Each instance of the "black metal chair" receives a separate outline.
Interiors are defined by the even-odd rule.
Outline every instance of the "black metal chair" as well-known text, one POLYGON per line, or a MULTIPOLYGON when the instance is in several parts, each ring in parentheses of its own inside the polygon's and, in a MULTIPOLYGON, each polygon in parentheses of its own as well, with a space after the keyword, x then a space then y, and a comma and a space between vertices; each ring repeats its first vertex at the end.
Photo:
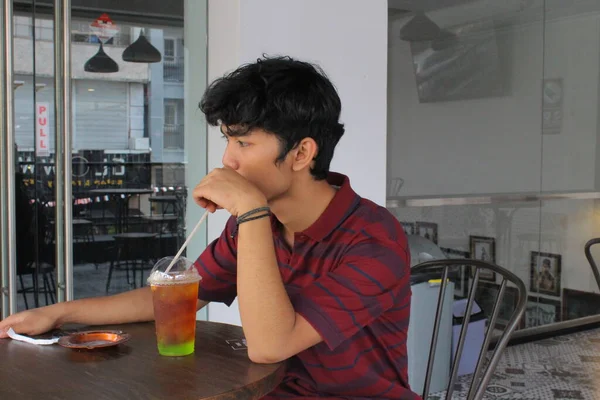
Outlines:
POLYGON ((39 293, 44 295, 46 305, 55 303, 56 284, 54 278, 55 265, 54 234, 53 228, 42 203, 36 203, 29 207, 32 216, 30 221, 22 217, 17 228, 17 274, 20 285, 16 292, 22 294, 26 309, 29 309, 27 294, 32 293, 35 307, 39 307, 39 293), (26 286, 24 277, 28 277, 31 282, 31 286, 26 286), (42 278, 43 289, 39 289, 38 277, 42 278), (33 219, 33 214, 37 214, 37 225, 33 219))
POLYGON ((114 268, 120 268, 124 265, 127 279, 127 283, 136 288, 136 271, 140 270, 140 287, 144 287, 144 270, 150 270, 154 265, 150 262, 155 259, 156 247, 156 238, 157 234, 153 233, 133 232, 118 234, 114 236, 116 247, 116 258, 110 264, 106 286, 106 292, 108 295, 112 275, 114 268), (132 273, 132 278, 130 281, 129 274, 130 269, 132 273))
POLYGON ((30 293, 34 295, 34 303, 35 307, 39 306, 38 296, 40 293, 44 295, 45 303, 47 305, 55 303, 56 284, 54 278, 54 266, 46 264, 41 267, 38 273, 33 262, 24 264, 18 263, 17 266, 17 275, 19 279, 20 286, 17 290, 17 294, 22 294, 24 300, 25 308, 29 310, 29 303, 26 295, 30 293), (43 288, 39 288, 37 283, 39 274, 41 274, 43 288), (25 284, 24 277, 29 277, 32 283, 32 287, 25 284))
POLYGON ((151 213, 149 216, 142 216, 142 218, 150 223, 152 231, 158 234, 159 248, 157 255, 158 258, 172 255, 177 252, 185 239, 185 219, 187 192, 187 188, 178 188, 169 195, 157 195, 149 197, 151 213), (154 213, 154 208, 160 208, 161 212, 154 213))
POLYGON ((468 259, 454 259, 450 260, 438 260, 425 262, 415 266, 411 269, 411 273, 436 273, 440 273, 441 279, 437 307, 422 396, 424 400, 428 398, 434 363, 435 355, 440 329, 440 321, 449 280, 451 268, 471 267, 475 270, 469 292, 466 309, 461 328, 457 347, 451 369, 449 383, 446 389, 445 399, 452 399, 465 340, 475 298, 481 270, 490 270, 502 278, 486 330, 483 342, 469 388, 467 400, 477 400, 481 399, 500 359, 502 353, 525 311, 527 294, 525 286, 521 279, 511 272, 497 265, 478 260, 468 259), (495 346, 491 357, 487 360, 487 355, 501 305, 508 281, 516 286, 518 298, 515 308, 501 336, 495 346))
POLYGON ((600 243, 600 238, 594 238, 590 240, 585 244, 584 249, 585 255, 590 265, 599 288, 600 288, 600 273, 593 257, 591 253, 591 247, 596 244, 600 243))

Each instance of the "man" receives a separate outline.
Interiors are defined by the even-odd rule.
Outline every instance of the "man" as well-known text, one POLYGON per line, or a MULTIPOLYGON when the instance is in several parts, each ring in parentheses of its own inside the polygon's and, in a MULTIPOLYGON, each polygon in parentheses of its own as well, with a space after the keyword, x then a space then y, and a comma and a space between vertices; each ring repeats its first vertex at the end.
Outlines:
MULTIPOLYGON (((406 342, 410 308, 409 253, 405 236, 399 222, 385 209, 359 196, 351 189, 348 178, 328 171, 335 147, 344 132, 344 127, 339 121, 341 106, 336 90, 324 74, 313 65, 288 58, 266 58, 244 66, 211 84, 200 105, 210 125, 219 125, 227 144, 222 168, 213 170, 194 188, 193 197, 199 205, 213 212, 221 207, 232 215, 219 239, 210 244, 194 264, 203 278, 199 294, 199 308, 214 300, 230 304, 237 296, 250 359, 258 363, 271 363, 287 360, 288 368, 284 381, 268 398, 290 397, 417 399, 408 386, 406 342)), ((36 334, 67 322, 98 324, 153 320, 150 290, 143 289, 100 299, 85 299, 21 313, 0 322, 0 331, 11 326, 18 332, 36 334)))
POLYGON ((478 258, 482 261, 489 261, 488 252, 487 254, 486 248, 482 246, 481 249, 480 258, 478 258))
POLYGON ((538 278, 538 289, 549 291, 553 291, 557 289, 555 289, 555 278, 551 271, 551 263, 550 259, 546 258, 542 262, 542 270, 538 278))

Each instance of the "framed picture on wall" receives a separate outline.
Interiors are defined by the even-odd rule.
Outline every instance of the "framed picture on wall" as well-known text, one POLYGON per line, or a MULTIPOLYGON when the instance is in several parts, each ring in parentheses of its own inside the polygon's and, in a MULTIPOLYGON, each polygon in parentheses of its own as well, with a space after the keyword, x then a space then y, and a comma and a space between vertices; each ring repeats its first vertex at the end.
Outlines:
MULTIPOLYGON (((475 297, 476 302, 482 309, 489 321, 492 315, 493 308, 497 298, 500 288, 499 284, 488 282, 480 282, 477 287, 475 297)), ((506 286, 503 296, 501 300, 500 307, 496 321, 496 327, 502 329, 507 326, 508 323, 517 306, 518 298, 518 292, 517 288, 510 286, 506 286)), ((522 323, 520 322, 516 329, 518 329, 522 323)))
MULTIPOLYGON (((456 272, 456 278, 454 279, 455 287, 455 297, 462 298, 467 297, 468 283, 468 275, 467 270, 468 266, 459 266, 456 272)), ((446 257, 449 259, 466 259, 470 258, 470 253, 467 251, 458 250, 450 248, 440 247, 446 257)))
MULTIPOLYGON (((491 237, 477 236, 470 236, 470 250, 471 258, 495 264, 496 262, 496 258, 495 239, 491 237)), ((496 282, 496 273, 490 270, 482 269, 479 276, 481 280, 496 282)), ((472 267, 471 272, 471 276, 474 277, 474 270, 472 267)))
POLYGON ((417 221, 416 224, 416 234, 430 240, 437 245, 438 242, 438 224, 429 222, 425 222, 417 221))
POLYGON ((532 251, 530 261, 530 293, 539 293, 553 296, 560 297, 561 293, 561 255, 556 254, 532 251))
POLYGON ((525 321, 524 325, 527 328, 551 324, 561 321, 561 302, 558 300, 549 299, 535 296, 528 296, 525 315, 524 314, 525 321))
POLYGON ((400 223, 406 235, 414 235, 415 233, 415 224, 414 222, 410 222, 400 221, 400 223))
POLYGON ((565 321, 589 316, 598 315, 600 314, 600 294, 596 293, 564 288, 562 292, 562 320, 565 321))

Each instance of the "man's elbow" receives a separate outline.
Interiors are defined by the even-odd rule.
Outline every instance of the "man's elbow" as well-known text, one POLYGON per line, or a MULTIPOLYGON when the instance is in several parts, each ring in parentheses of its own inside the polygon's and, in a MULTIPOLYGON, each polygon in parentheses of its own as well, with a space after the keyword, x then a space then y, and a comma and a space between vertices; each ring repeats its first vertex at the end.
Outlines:
POLYGON ((260 349, 255 346, 248 346, 248 355, 250 360, 255 363, 260 364, 271 364, 278 363, 287 359, 283 354, 279 353, 273 349, 260 349))

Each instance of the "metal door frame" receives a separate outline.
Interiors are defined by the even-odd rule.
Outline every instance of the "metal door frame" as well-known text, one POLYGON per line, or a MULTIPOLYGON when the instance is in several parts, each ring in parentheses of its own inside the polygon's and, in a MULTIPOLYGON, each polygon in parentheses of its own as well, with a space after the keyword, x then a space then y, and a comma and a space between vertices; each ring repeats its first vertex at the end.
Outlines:
POLYGON ((15 216, 15 204, 14 200, 15 192, 14 178, 15 173, 14 134, 13 58, 13 17, 12 0, 3 0, 1 4, 1 12, 2 27, 0 27, 0 53, 5 55, 0 66, 0 104, 2 109, 0 113, 0 256, 2 309, 2 318, 16 312, 16 250, 14 245, 16 233, 15 216))
MULTIPOLYGON (((59 302, 73 300, 72 208, 71 165, 72 130, 71 100, 71 41, 70 37, 71 25, 71 0, 55 0, 54 5, 54 64, 56 155, 56 208, 55 206, 57 289, 57 298, 59 302)), ((0 32, 0 53, 5 55, 0 66, 0 255, 0 299, 1 307, 0 320, 17 312, 16 242, 15 165, 14 139, 13 48, 13 0, 0 0, 0 17, 2 21, 0 32)))

